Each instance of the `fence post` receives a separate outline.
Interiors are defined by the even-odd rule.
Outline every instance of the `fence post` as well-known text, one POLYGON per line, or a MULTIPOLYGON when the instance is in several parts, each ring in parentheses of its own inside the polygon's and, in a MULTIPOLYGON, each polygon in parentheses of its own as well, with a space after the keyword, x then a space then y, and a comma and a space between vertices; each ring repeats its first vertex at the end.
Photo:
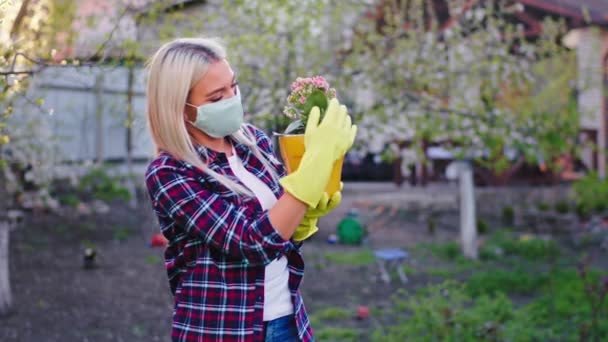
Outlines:
POLYGON ((95 125, 96 123, 95 132, 95 149, 96 161, 97 165, 102 165, 104 158, 104 138, 103 115, 103 92, 104 74, 102 69, 96 76, 94 87, 95 97, 95 108, 96 118, 95 125))
POLYGON ((130 193, 129 206, 133 209, 137 208, 136 189, 133 168, 133 126, 134 116, 133 112, 134 74, 135 70, 133 65, 129 65, 128 70, 127 99, 127 113, 126 148, 127 156, 126 156, 128 179, 127 180, 128 189, 130 193))

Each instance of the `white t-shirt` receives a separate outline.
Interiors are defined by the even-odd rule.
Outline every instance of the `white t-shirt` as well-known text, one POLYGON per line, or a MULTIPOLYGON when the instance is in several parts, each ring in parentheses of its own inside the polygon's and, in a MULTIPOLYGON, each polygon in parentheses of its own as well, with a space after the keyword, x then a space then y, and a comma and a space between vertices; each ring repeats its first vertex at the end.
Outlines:
MULTIPOLYGON (((291 314, 294 312, 288 285, 289 274, 287 258, 284 255, 268 264, 265 269, 264 298, 263 320, 267 321, 291 314)), ((273 207, 277 200, 270 188, 253 174, 247 171, 233 149, 232 157, 228 157, 229 164, 234 174, 245 186, 253 192, 264 210, 273 207)))

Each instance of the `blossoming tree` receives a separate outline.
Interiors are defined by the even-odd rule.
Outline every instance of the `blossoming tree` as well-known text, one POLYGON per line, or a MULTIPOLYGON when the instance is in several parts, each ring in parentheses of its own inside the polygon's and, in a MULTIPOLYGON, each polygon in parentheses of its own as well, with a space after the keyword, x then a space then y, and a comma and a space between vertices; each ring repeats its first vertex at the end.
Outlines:
POLYGON ((542 130, 555 129, 554 124, 537 118, 545 110, 557 111, 554 120, 571 119, 563 109, 570 96, 554 98, 559 102, 550 104, 544 101, 548 90, 560 95, 568 95, 570 87, 563 87, 563 79, 547 77, 554 71, 560 71, 571 80, 573 75, 564 73, 564 63, 571 62, 571 55, 558 43, 564 27, 555 22, 545 21, 541 35, 529 40, 521 25, 513 21, 512 14, 521 9, 506 6, 465 8, 466 1, 448 1, 453 18, 443 22, 434 17, 428 1, 412 0, 408 8, 401 5, 407 1, 386 1, 374 16, 359 23, 352 45, 343 65, 343 73, 354 76, 340 78, 373 90, 369 107, 362 116, 360 124, 367 130, 364 140, 381 137, 389 145, 400 140, 428 140, 445 142, 445 146, 459 151, 461 155, 480 155, 479 161, 488 161, 498 172, 510 164, 504 152, 504 147, 514 147, 532 161, 541 153, 549 159, 553 155, 544 149, 537 135, 542 130), (528 100, 536 103, 531 110, 521 105, 528 100), (554 82, 560 82, 558 88, 554 82))
POLYGON ((28 96, 27 90, 30 76, 42 68, 40 60, 51 59, 52 51, 57 39, 57 30, 65 25, 71 10, 71 3, 63 0, 51 1, 41 1, 0 1, 2 16, 0 23, 0 315, 5 314, 10 309, 12 301, 10 291, 8 271, 8 246, 10 224, 6 215, 10 197, 7 191, 6 175, 14 175, 10 171, 25 164, 37 165, 42 174, 40 178, 34 177, 30 180, 44 182, 48 180, 45 168, 52 161, 45 157, 50 156, 48 147, 51 143, 40 124, 21 125, 15 126, 12 120, 14 116, 32 116, 30 122, 39 122, 35 116, 40 114, 43 99, 33 99, 28 96))
MULTIPOLYGON (((10 289, 8 266, 9 234, 12 224, 7 212, 15 191, 20 191, 26 182, 38 188, 43 200, 49 200, 47 188, 55 174, 57 137, 53 135, 47 124, 47 120, 53 109, 44 106, 45 98, 35 98, 28 92, 31 78, 49 66, 58 67, 83 65, 82 59, 90 66, 95 65, 106 48, 107 41, 112 39, 111 35, 100 42, 98 50, 87 57, 78 59, 64 54, 64 48, 71 47, 77 36, 72 27, 76 12, 76 2, 69 0, 23 0, 19 1, 0 1, 1 16, 0 21, 0 316, 10 311, 12 300, 10 289)), ((117 22, 121 18, 108 18, 117 22)))
POLYGON ((517 21, 516 14, 523 9, 506 1, 483 2, 447 1, 449 15, 442 18, 434 1, 414 0, 408 1, 386 0, 355 27, 354 38, 342 64, 342 75, 353 75, 341 79, 369 90, 371 101, 354 109, 359 115, 360 141, 373 141, 397 158, 405 141, 418 148, 420 159, 425 163, 427 143, 436 143, 451 151, 455 158, 470 162, 462 164, 461 193, 461 227, 466 256, 476 257, 475 229, 475 210, 470 165, 471 161, 486 168, 498 179, 504 181, 525 162, 536 164, 543 162, 553 167, 557 157, 574 149, 579 117, 572 101, 572 89, 568 83, 575 79, 572 70, 573 55, 560 45, 560 38, 565 32, 563 24, 545 19, 540 34, 531 37, 517 21))

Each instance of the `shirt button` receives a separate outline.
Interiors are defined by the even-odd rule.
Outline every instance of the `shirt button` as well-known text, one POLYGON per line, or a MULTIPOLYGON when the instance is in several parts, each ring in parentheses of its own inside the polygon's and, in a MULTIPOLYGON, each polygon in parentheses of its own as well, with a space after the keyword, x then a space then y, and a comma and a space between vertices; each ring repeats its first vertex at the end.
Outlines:
POLYGON ((257 298, 258 301, 261 301, 262 300, 262 296, 260 295, 258 295, 257 298))

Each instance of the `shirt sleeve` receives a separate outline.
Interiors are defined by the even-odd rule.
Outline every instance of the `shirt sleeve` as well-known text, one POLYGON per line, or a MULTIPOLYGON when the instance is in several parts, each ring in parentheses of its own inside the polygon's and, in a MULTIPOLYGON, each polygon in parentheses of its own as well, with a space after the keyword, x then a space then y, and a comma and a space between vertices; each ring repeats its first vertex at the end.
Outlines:
POLYGON ((293 247, 291 242, 283 239, 270 222, 267 210, 253 218, 252 213, 247 207, 239 207, 223 199, 217 194, 209 190, 198 180, 171 166, 161 166, 149 173, 146 179, 147 186, 151 196, 155 210, 168 216, 184 229, 188 235, 202 239, 204 243, 228 255, 241 259, 246 263, 266 265, 276 258, 281 252, 293 247))

